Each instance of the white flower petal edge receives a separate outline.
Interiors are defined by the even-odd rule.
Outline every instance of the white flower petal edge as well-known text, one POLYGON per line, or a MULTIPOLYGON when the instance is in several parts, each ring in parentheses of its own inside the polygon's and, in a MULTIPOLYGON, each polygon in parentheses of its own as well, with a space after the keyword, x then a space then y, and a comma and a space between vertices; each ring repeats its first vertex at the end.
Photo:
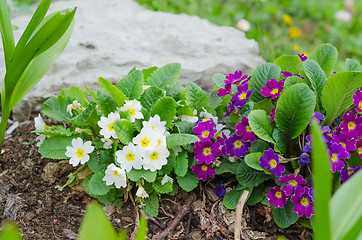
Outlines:
POLYGON ((118 119, 120 119, 120 116, 118 112, 113 112, 109 113, 108 117, 101 116, 101 120, 96 123, 103 129, 100 130, 100 134, 104 136, 104 138, 109 138, 114 137, 112 138, 116 139, 118 138, 114 129, 114 122, 118 119))
POLYGON ((34 118, 35 126, 36 130, 45 130, 46 125, 40 114, 38 116, 34 118))
POLYGON ((173 179, 166 174, 165 174, 162 180, 161 181, 162 186, 163 185, 167 183, 168 182, 174 183, 173 182, 175 181, 173 179))
POLYGON ((142 198, 148 198, 149 196, 148 194, 142 186, 139 186, 139 187, 136 193, 136 196, 142 198))
POLYGON ((155 131, 159 133, 160 134, 164 134, 166 130, 165 124, 166 126, 166 121, 161 121, 160 116, 156 114, 155 116, 150 118, 149 121, 143 121, 143 123, 142 123, 144 128, 150 128, 155 131))
POLYGON ((82 164, 86 163, 89 159, 89 153, 93 152, 94 148, 91 144, 90 140, 85 142, 84 144, 82 138, 78 138, 76 139, 72 139, 72 146, 67 146, 66 149, 65 155, 70 158, 69 162, 71 165, 76 166, 80 163, 82 164))
POLYGON ((121 111, 125 111, 129 110, 130 112, 131 118, 131 122, 135 122, 136 119, 143 119, 144 117, 142 113, 140 112, 142 108, 142 106, 140 102, 136 100, 132 100, 128 101, 126 100, 124 105, 120 108, 121 111))
POLYGON ((157 147, 159 148, 155 148, 147 150, 143 153, 143 158, 144 160, 143 167, 145 170, 149 170, 153 172, 162 168, 162 166, 167 164, 167 158, 169 155, 170 154, 167 148, 161 147, 157 147))
POLYGON ((113 164, 108 165, 108 166, 105 172, 105 176, 102 180, 106 182, 106 185, 111 185, 114 183, 117 189, 118 188, 123 188, 127 187, 126 173, 125 173, 124 169, 122 169, 118 167, 112 163, 113 164))
POLYGON ((133 143, 129 143, 129 145, 125 146, 122 150, 118 150, 115 154, 117 158, 117 162, 120 163, 121 168, 126 169, 124 170, 128 172, 132 170, 132 168, 139 169, 141 169, 143 163, 141 150, 139 146, 135 146, 133 143))

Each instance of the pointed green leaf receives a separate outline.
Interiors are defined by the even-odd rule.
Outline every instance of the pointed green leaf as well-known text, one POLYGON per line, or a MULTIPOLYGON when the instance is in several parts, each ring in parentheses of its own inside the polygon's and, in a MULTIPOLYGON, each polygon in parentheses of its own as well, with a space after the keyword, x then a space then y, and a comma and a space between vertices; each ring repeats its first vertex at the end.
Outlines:
POLYGON ((134 125, 129 120, 123 119, 117 119, 114 123, 114 129, 118 138, 120 141, 122 143, 126 145, 130 143, 132 141, 135 130, 134 125))
MULTIPOLYGON (((281 67, 281 71, 287 71, 293 74, 294 74, 298 73, 301 65, 301 61, 299 57, 297 56, 289 56, 283 55, 285 56, 281 56, 274 61, 273 63, 281 67)), ((278 80, 277 78, 276 80, 278 80)))
POLYGON ((251 77, 249 85, 249 90, 255 90, 252 94, 250 99, 255 102, 263 101, 264 97, 260 93, 261 88, 266 86, 266 82, 271 79, 273 78, 277 80, 278 80, 280 75, 281 69, 279 66, 271 63, 266 63, 264 64, 258 65, 257 67, 252 74, 251 77))
POLYGON ((261 152, 256 152, 254 153, 250 153, 245 156, 244 160, 247 165, 252 168, 257 170, 261 171, 265 170, 260 166, 259 158, 265 155, 261 152))
POLYGON ((293 139, 300 135, 302 131, 306 128, 309 123, 314 111, 316 104, 316 98, 314 92, 306 85, 302 83, 298 83, 290 87, 282 93, 279 99, 276 107, 275 118, 276 125, 282 132, 286 133, 289 138, 293 139))
POLYGON ((348 58, 346 60, 346 64, 345 62, 348 71, 362 71, 362 67, 360 63, 356 60, 348 58))
POLYGON ((181 72, 181 65, 178 63, 172 63, 164 66, 154 71, 148 80, 149 85, 158 87, 162 89, 173 84, 178 78, 181 72))
POLYGON ((194 143, 200 140, 197 136, 189 134, 179 133, 174 133, 176 134, 171 134, 166 137, 167 147, 171 149, 178 146, 183 146, 185 145, 194 143))
POLYGON ((142 107, 150 111, 155 103, 161 98, 165 96, 165 95, 164 91, 163 91, 157 87, 152 86, 152 87, 147 88, 143 93, 140 98, 140 100, 142 107))
POLYGON ((214 115, 216 114, 215 109, 211 108, 207 94, 198 86, 194 83, 189 81, 186 85, 186 99, 188 103, 189 104, 195 109, 196 109, 198 113, 204 110, 201 108, 205 108, 210 114, 214 115))
POLYGON ((68 146, 72 146, 72 141, 73 137, 55 136, 45 140, 44 141, 41 145, 38 150, 40 154, 44 157, 54 159, 68 159, 70 158, 65 155, 67 145, 68 146))
POLYGON ((270 122, 271 118, 266 113, 264 110, 252 110, 248 116, 248 120, 251 128, 255 134, 256 135, 260 138, 266 141, 271 143, 275 143, 274 139, 272 138, 273 128, 273 127, 270 122))
POLYGON ((176 163, 174 169, 176 175, 182 177, 186 175, 188 168, 188 155, 186 151, 183 151, 179 153, 176 158, 176 163))
POLYGON ((325 72, 326 76, 330 75, 337 61, 338 56, 338 52, 336 48, 333 45, 325 43, 326 44, 322 44, 312 51, 312 52, 308 58, 308 60, 313 60, 317 62, 323 70, 325 72))
POLYGON ((266 200, 266 194, 269 190, 269 187, 267 187, 263 184, 260 184, 260 185, 254 188, 247 201, 246 204, 251 206, 263 201, 265 198, 266 200))
POLYGON ((362 87, 362 72, 339 72, 330 77, 327 82, 323 90, 321 99, 323 107, 326 111, 326 117, 325 121, 327 125, 331 125, 337 116, 345 112, 351 106, 353 102, 352 95, 355 94, 356 89, 362 87))
POLYGON ((136 99, 137 101, 140 97, 142 93, 143 89, 143 75, 141 71, 140 70, 136 70, 131 72, 115 86, 122 91, 126 97, 127 97, 131 100, 136 99))
POLYGON ((1 0, 0 3, 0 30, 2 39, 4 54, 6 68, 7 70, 11 63, 11 59, 13 55, 15 47, 15 43, 14 38, 11 21, 10 18, 10 9, 7 4, 7 1, 3 0, 1 0))
POLYGON ((3 221, 2 224, 2 229, 0 232, 0 239, 3 240, 21 240, 22 238, 20 234, 20 232, 18 228, 15 224, 11 222, 3 221))
POLYGON ((175 83, 171 85, 164 88, 165 93, 166 91, 166 96, 168 96, 174 98, 175 100, 179 100, 181 94, 185 89, 182 84, 181 82, 177 81, 175 83))
POLYGON ((151 112, 151 116, 155 116, 156 114, 160 116, 161 121, 166 121, 166 127, 167 129, 170 128, 173 122, 174 118, 176 114, 176 102, 173 98, 169 97, 162 97, 156 102, 152 108, 151 112))
POLYGON ((322 91, 327 81, 327 77, 325 73, 322 68, 318 65, 318 63, 313 60, 305 60, 303 64, 304 71, 310 84, 315 92, 318 100, 320 101, 321 95, 322 95, 322 91))
MULTIPOLYGON (((148 231, 147 222, 146 218, 143 216, 141 216, 140 219, 140 224, 139 224, 135 238, 135 240, 143 240, 147 239, 147 235, 148 231)), ((122 239, 117 239, 120 240, 122 239)), ((126 240, 125 238, 124 240, 126 240)))
POLYGON ((99 117, 97 115, 96 105, 95 102, 90 102, 86 109, 79 115, 76 116, 71 119, 70 122, 75 126, 81 127, 88 126, 92 126, 94 123, 94 121, 97 121, 99 117))
POLYGON ((177 182, 181 188, 187 192, 189 192, 196 188, 199 182, 195 174, 191 173, 187 173, 185 176, 181 177, 182 176, 177 176, 177 182))
POLYGON ((228 192, 227 192, 223 199, 223 203, 226 208, 231 210, 235 209, 238 202, 243 192, 242 190, 232 190, 228 192))
POLYGON ((293 208, 295 204, 293 204, 289 199, 287 203, 288 204, 285 204, 283 208, 273 208, 273 214, 274 220, 277 225, 282 228, 286 228, 293 224, 297 221, 299 217, 298 216, 294 211, 293 213, 293 208))
POLYGON ((62 89, 59 94, 60 95, 71 98, 73 101, 76 100, 80 103, 82 107, 87 107, 88 103, 87 96, 86 92, 85 92, 78 87, 72 86, 68 89, 62 89))
POLYGON ((117 110, 117 105, 116 101, 112 98, 110 94, 105 91, 105 90, 100 88, 100 89, 97 90, 96 101, 98 105, 103 112, 104 115, 108 116, 108 114, 117 110))
POLYGON ((74 134, 74 133, 71 132, 70 129, 65 128, 63 125, 53 125, 51 129, 39 130, 32 131, 32 133, 43 134, 43 135, 56 136, 68 136, 68 137, 74 134))
POLYGON ((237 169, 236 176, 237 180, 242 186, 247 187, 253 187, 257 186, 263 182, 270 178, 269 176, 262 171, 257 170, 250 167, 243 161, 241 161, 237 169))
POLYGON ((222 102, 222 98, 217 96, 217 92, 216 90, 212 92, 211 93, 208 97, 209 98, 210 106, 214 109, 216 109, 222 102))
POLYGON ((47 116, 56 120, 70 122, 71 117, 67 111, 67 106, 73 102, 69 97, 59 96, 57 97, 52 97, 48 99, 44 102, 43 111, 41 112, 47 116))
POLYGON ((154 71, 158 69, 158 67, 154 66, 146 69, 143 69, 142 72, 145 86, 146 85, 148 84, 148 79, 152 74, 154 71))
POLYGON ((98 80, 100 84, 112 97, 115 100, 119 107, 122 107, 124 104, 126 99, 127 101, 128 99, 121 90, 120 90, 110 82, 107 80, 103 78, 99 77, 98 80))

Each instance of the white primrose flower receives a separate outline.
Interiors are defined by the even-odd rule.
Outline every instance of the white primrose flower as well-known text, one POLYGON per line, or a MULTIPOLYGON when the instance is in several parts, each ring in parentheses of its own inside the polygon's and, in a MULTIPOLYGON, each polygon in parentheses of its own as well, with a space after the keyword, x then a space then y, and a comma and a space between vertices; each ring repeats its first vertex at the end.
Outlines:
POLYGON ((163 185, 167 183, 168 182, 174 183, 172 182, 174 181, 173 178, 169 177, 166 173, 161 181, 162 186, 163 185))
POLYGON ((155 116, 150 118, 149 121, 143 121, 143 123, 142 123, 144 128, 150 128, 155 131, 159 133, 160 134, 164 134, 166 130, 165 124, 166 126, 166 121, 161 121, 160 116, 156 114, 155 116))
POLYGON ((106 185, 110 185, 114 183, 117 189, 118 188, 124 188, 127 186, 126 175, 125 171, 112 163, 113 164, 108 165, 108 166, 105 172, 105 176, 102 180, 106 182, 106 185))
POLYGON ((180 117, 181 121, 185 121, 195 123, 198 121, 198 117, 195 117, 187 115, 181 115, 180 117))
POLYGON ((100 140, 104 143, 103 148, 107 149, 111 149, 113 145, 113 141, 109 138, 103 138, 100 140))
POLYGON ((142 186, 140 185, 136 193, 136 196, 140 198, 149 198, 149 195, 148 194, 142 186))
POLYGON ((132 168, 139 169, 143 168, 142 167, 142 156, 141 151, 139 146, 135 146, 133 143, 129 143, 129 145, 125 146, 122 150, 118 150, 115 154, 117 158, 117 162, 121 164, 119 165, 128 172, 132 170, 132 168))
POLYGON ((72 139, 72 146, 67 146, 66 149, 65 155, 70 158, 69 163, 73 165, 73 166, 77 166, 79 163, 83 164, 87 162, 89 159, 89 153, 91 153, 94 149, 94 147, 92 146, 90 141, 86 141, 84 144, 82 138, 72 139))
POLYGON ((140 102, 136 100, 132 100, 128 101, 126 99, 126 103, 120 108, 121 111, 125 111, 129 110, 130 112, 131 118, 131 122, 135 122, 135 119, 143 119, 144 117, 142 113, 140 112, 142 107, 140 102))
POLYGON ((150 128, 143 128, 139 134, 135 137, 133 138, 132 142, 136 145, 140 147, 141 151, 145 150, 146 149, 153 148, 160 144, 159 140, 161 135, 154 131, 150 128))
POLYGON ((37 142, 36 145, 38 147, 40 147, 43 142, 46 138, 46 135, 40 134, 40 135, 36 137, 35 141, 37 142))
POLYGON ((80 103, 76 100, 74 100, 73 103, 68 105, 67 107, 67 111, 70 115, 72 117, 73 115, 72 110, 81 109, 82 109, 82 107, 80 103))
POLYGON ((219 123, 218 122, 218 118, 213 116, 212 114, 208 113, 206 109, 203 107, 202 108, 203 112, 200 113, 200 117, 204 118, 202 119, 208 119, 206 120, 212 119, 215 124, 219 123))
POLYGON ((244 19, 240 19, 237 23, 237 28, 238 28, 243 31, 245 32, 249 31, 251 27, 249 22, 248 21, 244 19))
POLYGON ((147 89, 151 86, 145 85, 143 85, 142 93, 147 89))
POLYGON ((44 130, 46 129, 46 125, 40 114, 38 116, 34 118, 35 126, 36 130, 44 130))
POLYGON ((101 120, 97 123, 102 129, 100 130, 100 134, 104 136, 104 138, 110 138, 112 137, 116 139, 118 138, 114 129, 114 124, 115 120, 120 119, 120 116, 118 112, 112 112, 110 113, 109 113, 108 117, 101 116, 101 120))
POLYGON ((84 131, 78 127, 74 129, 76 130, 75 131, 76 133, 80 133, 80 134, 84 131))
POLYGON ((335 18, 340 21, 344 22, 348 22, 352 20, 352 14, 348 11, 344 10, 340 10, 335 13, 335 18))
POLYGON ((167 148, 163 147, 159 147, 155 148, 149 149, 143 152, 143 157, 144 161, 143 163, 143 167, 145 170, 149 170, 152 172, 156 171, 161 169, 163 165, 167 164, 167 158, 169 155, 170 154, 167 148))

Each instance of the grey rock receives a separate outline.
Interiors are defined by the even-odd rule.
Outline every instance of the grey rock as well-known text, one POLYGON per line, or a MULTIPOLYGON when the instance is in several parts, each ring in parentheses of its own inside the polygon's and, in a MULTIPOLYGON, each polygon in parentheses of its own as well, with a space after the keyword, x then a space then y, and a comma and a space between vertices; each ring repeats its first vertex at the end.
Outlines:
MULTIPOLYGON (((214 74, 220 72, 225 74, 240 70, 249 73, 264 60, 258 55, 258 47, 256 41, 246 39, 244 33, 231 27, 220 27, 196 16, 190 16, 183 14, 178 15, 147 10, 132 0, 109 0, 105 1, 93 0, 78 0, 76 1, 58 1, 53 3, 50 10, 51 11, 77 6, 76 20, 72 38, 63 53, 36 87, 15 108, 13 112, 14 118, 19 121, 26 120, 30 110, 35 113, 41 111, 43 102, 46 98, 57 95, 61 89, 76 86, 83 88, 85 84, 89 87, 95 89, 98 85, 97 77, 102 77, 115 83, 122 79, 135 65, 140 69, 155 66, 162 66, 172 62, 181 62, 182 69, 180 80, 184 83, 191 81, 195 82, 204 89, 209 92, 215 87, 211 79, 214 74)), ((22 30, 14 32, 18 39, 30 18, 30 15, 15 17, 12 22, 22 30)), ((0 75, 4 77, 4 68, 0 66, 0 75)), ((0 65, 5 66, 2 58, 0 65)))

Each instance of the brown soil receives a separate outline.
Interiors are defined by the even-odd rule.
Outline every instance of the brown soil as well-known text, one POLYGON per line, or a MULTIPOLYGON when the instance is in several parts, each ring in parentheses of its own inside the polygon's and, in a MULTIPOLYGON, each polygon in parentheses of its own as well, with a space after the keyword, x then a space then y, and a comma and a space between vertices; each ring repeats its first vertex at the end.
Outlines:
MULTIPOLYGON (((42 158, 34 144, 35 134, 30 133, 34 128, 33 121, 28 121, 21 124, 11 135, 6 137, 3 148, 4 152, 0 156, 0 222, 9 219, 14 220, 21 229, 24 239, 76 239, 78 231, 87 203, 93 200, 83 192, 67 187, 62 191, 57 190, 56 186, 61 186, 66 183, 68 174, 74 169, 68 166, 62 168, 64 172, 58 172, 55 176, 55 183, 50 183, 41 177, 44 167, 50 162, 56 163, 60 161, 42 158)), ((215 199, 211 191, 207 191, 211 184, 204 187, 196 189, 197 199, 191 207, 190 213, 183 218, 168 239, 193 239, 197 238, 208 239, 233 239, 232 216, 232 211, 223 211, 219 200, 215 199), (221 230, 211 231, 209 226, 218 226, 221 230), (205 206, 201 211, 199 206, 205 206), (231 217, 231 221, 226 220, 231 217)), ((244 207, 244 215, 247 227, 243 230, 255 236, 260 233, 266 235, 266 239, 275 239, 283 234, 287 239, 312 239, 311 230, 297 223, 287 229, 281 229, 276 226, 271 218, 271 209, 262 205, 244 207)), ((149 237, 156 235, 171 223, 189 193, 180 192, 176 197, 162 196, 160 203, 159 217, 148 220, 149 232, 149 237)), ((121 208, 105 207, 116 230, 124 228, 130 233, 134 230, 135 212, 132 202, 128 200, 121 208)), ((250 235, 245 239, 258 239, 250 235)))

